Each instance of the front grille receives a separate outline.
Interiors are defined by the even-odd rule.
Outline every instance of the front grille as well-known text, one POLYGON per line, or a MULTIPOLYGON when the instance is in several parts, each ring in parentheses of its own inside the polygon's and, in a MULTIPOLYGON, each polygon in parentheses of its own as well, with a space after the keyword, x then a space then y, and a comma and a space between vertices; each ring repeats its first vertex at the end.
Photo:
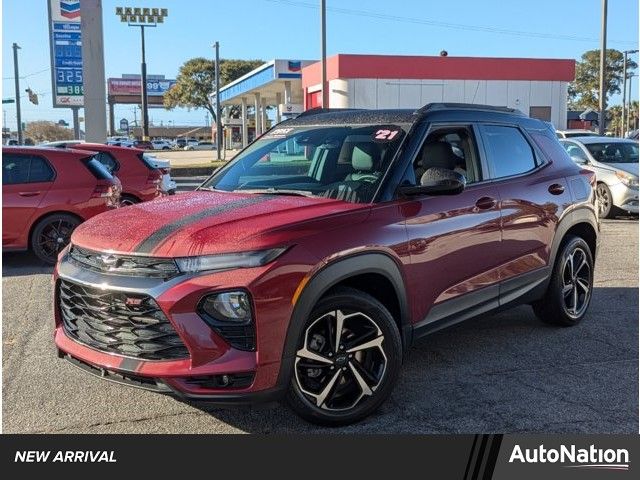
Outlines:
POLYGON ((134 294, 110 291, 84 286, 61 279, 58 289, 59 306, 64 329, 67 335, 85 345, 105 352, 147 360, 163 360, 189 358, 189 352, 169 321, 152 297, 142 294, 134 294))
POLYGON ((103 252, 96 252, 73 245, 70 250, 69 255, 70 259, 85 268, 107 274, 140 277, 170 278, 180 273, 174 260, 167 258, 159 258, 127 255, 111 254, 103 252))

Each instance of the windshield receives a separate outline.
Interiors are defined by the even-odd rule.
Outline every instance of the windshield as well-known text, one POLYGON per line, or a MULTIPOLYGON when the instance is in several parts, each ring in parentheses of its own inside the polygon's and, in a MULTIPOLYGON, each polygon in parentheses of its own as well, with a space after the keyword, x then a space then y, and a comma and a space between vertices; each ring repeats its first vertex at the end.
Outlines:
POLYGON ((629 142, 611 142, 607 143, 602 143, 584 144, 596 161, 604 163, 638 163, 639 153, 638 148, 638 144, 629 142))
POLYGON ((371 201, 383 176, 405 136, 408 126, 382 125, 342 125, 340 126, 290 127, 275 128, 256 141, 229 164, 221 169, 200 187, 226 191, 314 196, 337 199, 358 203, 366 203, 371 201))

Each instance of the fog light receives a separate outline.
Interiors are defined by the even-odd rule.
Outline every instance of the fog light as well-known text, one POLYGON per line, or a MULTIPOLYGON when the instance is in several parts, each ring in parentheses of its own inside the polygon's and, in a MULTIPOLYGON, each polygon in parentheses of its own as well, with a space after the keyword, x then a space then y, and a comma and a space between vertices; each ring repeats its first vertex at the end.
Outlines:
POLYGON ((242 291, 234 291, 209 295, 202 300, 201 307, 202 311, 214 319, 225 322, 232 322, 239 325, 251 322, 251 309, 248 294, 242 291))
POLYGON ((232 347, 242 350, 251 351, 255 350, 256 344, 254 318, 251 305, 251 299, 249 293, 240 290, 217 293, 213 293, 202 298, 197 309, 199 316, 232 347))

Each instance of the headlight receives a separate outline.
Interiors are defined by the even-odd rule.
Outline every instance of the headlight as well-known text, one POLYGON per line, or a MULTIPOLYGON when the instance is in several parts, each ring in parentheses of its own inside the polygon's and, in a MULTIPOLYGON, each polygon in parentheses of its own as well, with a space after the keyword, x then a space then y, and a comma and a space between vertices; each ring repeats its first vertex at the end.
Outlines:
POLYGON ((188 273, 217 270, 241 268, 250 268, 264 265, 274 260, 284 252, 287 248, 276 248, 274 249, 226 254, 192 257, 176 258, 175 260, 181 272, 188 273))
POLYGON ((638 177, 623 171, 616 171, 615 173, 616 177, 618 177, 622 183, 630 187, 638 187, 639 183, 638 182, 638 177))

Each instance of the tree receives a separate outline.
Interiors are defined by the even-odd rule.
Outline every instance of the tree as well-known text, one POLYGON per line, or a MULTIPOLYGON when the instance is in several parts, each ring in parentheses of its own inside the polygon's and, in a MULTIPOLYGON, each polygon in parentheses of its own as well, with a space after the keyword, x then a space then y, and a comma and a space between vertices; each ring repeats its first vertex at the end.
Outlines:
MULTIPOLYGON (((600 49, 586 51, 576 65, 576 77, 574 82, 570 83, 568 90, 570 109, 584 109, 591 108, 598 111, 599 105, 599 99, 600 49)), ((624 57, 621 51, 609 48, 606 53, 605 84, 605 92, 607 97, 616 93, 620 93, 623 79, 623 69, 624 57)), ((638 64, 627 58, 627 72, 636 68, 638 64)))
MULTIPOLYGON (((202 57, 187 60, 180 68, 175 84, 164 96, 164 105, 166 109, 172 109, 177 107, 192 108, 205 108, 216 121, 215 108, 209 97, 214 90, 215 84, 215 62, 202 57)), ((261 60, 248 60, 222 59, 220 63, 220 83, 221 87, 265 63, 261 60)))
POLYGON ((621 135, 622 125, 622 105, 616 105, 610 107, 607 111, 607 130, 612 132, 617 135, 621 135))
POLYGON ((34 142, 39 143, 47 141, 72 140, 74 137, 73 131, 70 129, 49 121, 34 121, 26 124, 24 136, 33 140, 34 142))

